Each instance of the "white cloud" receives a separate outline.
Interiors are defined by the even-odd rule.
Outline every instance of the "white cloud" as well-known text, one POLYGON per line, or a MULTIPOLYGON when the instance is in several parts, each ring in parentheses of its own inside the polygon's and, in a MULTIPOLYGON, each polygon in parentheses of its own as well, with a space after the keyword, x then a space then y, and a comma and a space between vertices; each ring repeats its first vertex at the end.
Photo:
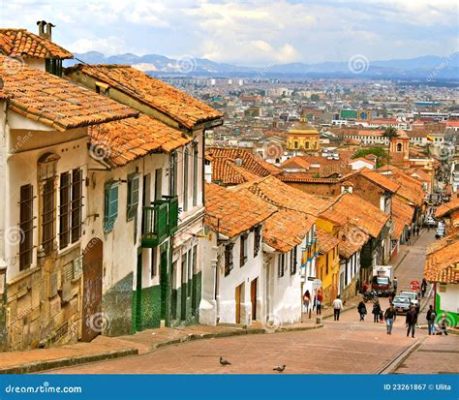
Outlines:
POLYGON ((126 47, 126 43, 121 39, 117 37, 109 37, 105 38, 83 38, 79 39, 72 43, 69 47, 72 51, 78 53, 82 53, 90 51, 97 51, 105 54, 106 55, 113 55, 125 52, 126 47))

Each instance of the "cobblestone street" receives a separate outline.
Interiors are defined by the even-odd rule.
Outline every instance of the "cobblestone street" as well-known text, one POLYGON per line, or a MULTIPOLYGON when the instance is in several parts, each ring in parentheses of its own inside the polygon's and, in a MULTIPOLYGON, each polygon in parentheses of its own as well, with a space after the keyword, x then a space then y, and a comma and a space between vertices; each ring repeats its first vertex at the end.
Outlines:
MULTIPOLYGON (((392 336, 386 335, 385 324, 372 322, 371 309, 365 322, 359 322, 356 310, 352 309, 343 313, 339 322, 328 319, 324 320, 324 328, 310 331, 241 336, 197 341, 162 348, 154 352, 142 355, 66 368, 52 371, 54 373, 164 373, 168 374, 173 373, 273 373, 272 368, 277 365, 287 364, 286 373, 378 373, 420 339, 427 340, 403 362, 397 373, 408 372, 436 373, 440 371, 459 372, 459 361, 450 349, 458 347, 458 337, 453 335, 446 337, 427 337, 426 330, 417 329, 416 339, 406 338, 404 316, 397 317, 392 336), (219 365, 220 355, 229 360, 233 364, 224 368, 219 365), (443 358, 445 348, 449 349, 448 359, 443 358)), ((400 289, 409 289, 409 281, 421 279, 426 247, 433 239, 434 232, 424 231, 414 244, 404 248, 399 260, 403 260, 396 271, 400 289)), ((387 305, 387 299, 380 299, 384 309, 387 305)), ((425 317, 422 313, 418 321, 423 325, 425 317)))

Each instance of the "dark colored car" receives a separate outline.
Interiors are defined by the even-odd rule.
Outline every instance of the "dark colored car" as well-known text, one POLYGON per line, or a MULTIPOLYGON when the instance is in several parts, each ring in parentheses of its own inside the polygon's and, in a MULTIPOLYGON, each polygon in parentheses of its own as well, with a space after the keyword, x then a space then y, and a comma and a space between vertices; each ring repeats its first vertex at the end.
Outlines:
POLYGON ((372 280, 372 288, 376 293, 378 296, 382 296, 391 294, 393 289, 392 288, 391 282, 389 278, 385 276, 374 276, 372 280))

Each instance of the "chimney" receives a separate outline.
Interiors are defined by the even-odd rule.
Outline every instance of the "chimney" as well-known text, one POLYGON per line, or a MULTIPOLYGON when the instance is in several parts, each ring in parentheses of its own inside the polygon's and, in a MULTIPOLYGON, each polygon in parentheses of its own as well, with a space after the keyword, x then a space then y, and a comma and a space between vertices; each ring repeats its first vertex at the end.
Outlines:
POLYGON ((46 24, 46 21, 42 20, 41 21, 37 21, 38 29, 38 35, 41 37, 45 37, 45 33, 44 28, 46 24))
POLYGON ((38 33, 40 37, 47 39, 51 41, 52 39, 52 28, 56 26, 55 25, 49 22, 47 22, 43 20, 39 21, 37 21, 38 29, 38 33))
POLYGON ((49 40, 52 41, 52 28, 56 26, 55 25, 49 22, 46 25, 46 35, 49 40))
POLYGON ((341 193, 352 193, 353 191, 353 184, 351 182, 347 181, 346 181, 341 184, 341 193))

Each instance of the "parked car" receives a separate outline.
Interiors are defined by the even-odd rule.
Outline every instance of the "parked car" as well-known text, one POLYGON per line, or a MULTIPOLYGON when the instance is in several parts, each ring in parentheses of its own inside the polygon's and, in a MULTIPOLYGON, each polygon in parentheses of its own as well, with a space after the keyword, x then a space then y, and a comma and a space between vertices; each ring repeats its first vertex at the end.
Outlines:
POLYGON ((393 288, 390 280, 389 277, 385 276, 374 276, 372 279, 372 288, 376 293, 379 296, 386 296, 392 293, 393 288))
POLYGON ((424 225, 433 227, 437 226, 437 222, 433 216, 429 215, 425 218, 424 223, 424 225))
POLYGON ((445 234, 445 225, 441 220, 438 224, 436 232, 436 235, 435 235, 437 239, 442 238, 445 234))
POLYGON ((405 314, 410 308, 411 302, 409 297, 405 297, 398 295, 400 296, 395 296, 392 302, 393 305, 398 315, 399 314, 405 314))

